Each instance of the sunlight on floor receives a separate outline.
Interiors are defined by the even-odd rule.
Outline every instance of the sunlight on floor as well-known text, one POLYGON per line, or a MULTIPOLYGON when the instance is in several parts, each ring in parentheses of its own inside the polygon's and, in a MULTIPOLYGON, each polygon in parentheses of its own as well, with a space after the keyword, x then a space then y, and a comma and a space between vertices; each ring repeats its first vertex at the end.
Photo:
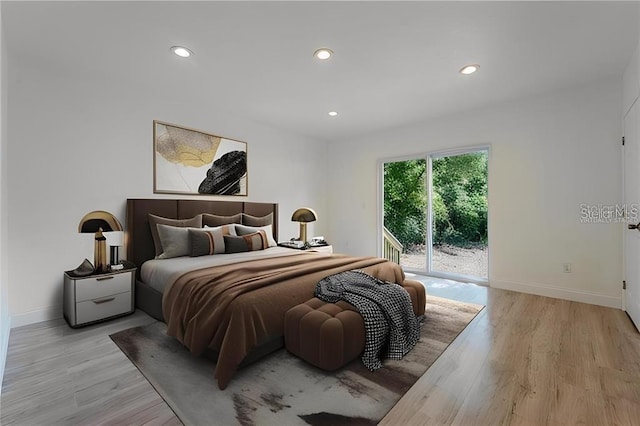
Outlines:
POLYGON ((451 280, 420 275, 413 273, 405 272, 405 277, 422 282, 426 286, 427 294, 439 297, 471 303, 482 304, 486 304, 487 298, 487 293, 488 287, 471 283, 467 283, 451 280))

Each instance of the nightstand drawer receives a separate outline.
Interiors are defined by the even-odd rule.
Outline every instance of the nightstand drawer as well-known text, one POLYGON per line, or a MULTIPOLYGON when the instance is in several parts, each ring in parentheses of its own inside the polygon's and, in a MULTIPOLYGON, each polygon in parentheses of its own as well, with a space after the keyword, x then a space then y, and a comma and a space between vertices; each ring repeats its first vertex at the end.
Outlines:
POLYGON ((132 277, 131 273, 116 274, 84 279, 76 281, 76 302, 80 302, 103 298, 103 297, 131 291, 132 283, 132 277))
MULTIPOLYGON (((127 313, 132 311, 132 293, 128 290, 127 292, 98 297, 92 300, 83 301, 76 304, 76 323, 81 324, 99 320, 113 316, 127 313)), ((123 274, 128 277, 130 274, 123 274)), ((130 288, 130 279, 129 282, 129 290, 130 288)))
POLYGON ((333 253, 333 249, 331 245, 327 245, 325 246, 313 246, 308 249, 308 251, 315 252, 332 254, 333 253))

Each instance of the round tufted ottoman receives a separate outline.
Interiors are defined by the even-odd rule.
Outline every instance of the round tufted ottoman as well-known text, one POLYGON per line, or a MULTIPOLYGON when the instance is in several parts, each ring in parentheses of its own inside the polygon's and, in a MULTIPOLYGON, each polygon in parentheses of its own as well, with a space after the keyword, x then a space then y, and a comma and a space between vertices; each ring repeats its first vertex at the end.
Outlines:
MULTIPOLYGON (((285 345, 288 351, 315 366, 328 371, 336 370, 361 355, 364 350, 365 338, 364 321, 354 306, 346 302, 326 303, 317 298, 312 298, 306 302, 289 309, 285 315, 284 328, 285 345)), ((423 283, 412 280, 405 280, 403 286, 410 296, 416 316, 423 315, 425 310, 426 294, 423 283)))
POLYGON ((406 292, 407 291, 411 299, 412 304, 415 316, 421 316, 425 314, 426 298, 426 294, 425 285, 419 281, 409 279, 405 279, 402 285, 406 292))
POLYGON ((285 315, 285 347, 293 354, 318 367, 329 371, 337 369, 354 359, 364 351, 365 337, 364 322, 361 316, 351 304, 345 302, 331 303, 326 303, 317 298, 313 298, 304 303, 291 308, 285 315))

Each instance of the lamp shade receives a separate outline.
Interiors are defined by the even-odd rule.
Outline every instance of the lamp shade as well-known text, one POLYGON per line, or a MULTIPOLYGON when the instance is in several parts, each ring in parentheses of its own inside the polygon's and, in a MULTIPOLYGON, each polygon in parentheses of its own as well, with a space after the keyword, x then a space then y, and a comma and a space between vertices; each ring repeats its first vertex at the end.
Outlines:
POLYGON ((80 222, 78 229, 79 233, 95 233, 94 254, 94 267, 96 272, 101 273, 107 272, 108 268, 106 260, 106 239, 102 232, 122 231, 123 229, 119 221, 111 214, 105 211, 92 211, 84 216, 80 222))
POLYGON ((102 227, 102 231, 106 232, 117 231, 122 231, 123 229, 119 221, 111 214, 105 211, 92 211, 84 216, 80 222, 78 229, 78 233, 97 233, 102 227))
POLYGON ((297 222, 304 222, 304 223, 316 221, 317 219, 317 215, 314 210, 304 207, 305 208, 300 208, 295 211, 292 216, 291 220, 297 222))

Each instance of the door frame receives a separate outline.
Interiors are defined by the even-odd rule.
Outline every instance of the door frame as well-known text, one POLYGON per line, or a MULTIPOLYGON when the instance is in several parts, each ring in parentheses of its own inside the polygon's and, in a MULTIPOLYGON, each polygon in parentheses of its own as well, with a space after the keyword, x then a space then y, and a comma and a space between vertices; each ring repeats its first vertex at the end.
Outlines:
MULTIPOLYGON (((427 219, 425 243, 427 249, 426 270, 419 270, 411 268, 402 268, 407 272, 440 278, 489 286, 491 271, 491 256, 489 244, 487 248, 488 254, 488 270, 486 278, 432 271, 431 266, 431 245, 433 240, 432 231, 432 190, 431 163, 432 159, 483 151, 487 151, 487 208, 490 213, 490 189, 491 159, 492 155, 491 144, 485 144, 433 151, 423 153, 384 158, 378 159, 377 170, 377 243, 376 252, 379 257, 383 257, 383 248, 384 238, 383 234, 384 218, 384 163, 414 160, 426 160, 425 184, 427 189, 427 219)), ((491 215, 487 214, 487 234, 490 235, 491 225, 491 215)))
MULTIPOLYGON (((625 233, 627 225, 627 221, 625 216, 624 225, 621 232, 622 256, 622 273, 623 283, 627 280, 627 263, 626 259, 627 253, 627 246, 625 233)), ((622 202, 626 204, 626 185, 627 187, 626 178, 626 168, 625 155, 626 151, 624 143, 621 146, 620 156, 621 164, 621 178, 622 198, 622 202)), ((625 135, 625 120, 637 101, 637 97, 623 113, 621 128, 622 138, 624 141, 625 135)), ((626 290, 623 285, 621 292, 621 308, 626 314, 626 290)))
MULTIPOLYGON (((629 255, 628 244, 628 225, 633 223, 638 220, 637 218, 632 223, 625 214, 622 230, 622 247, 623 251, 622 262, 622 273, 623 279, 627 284, 627 288, 622 287, 621 294, 621 309, 625 312, 636 329, 640 331, 640 323, 638 318, 633 318, 629 311, 629 307, 633 305, 634 309, 632 313, 637 317, 638 313, 635 307, 635 302, 631 299, 627 297, 628 293, 633 286, 637 289, 640 284, 640 282, 634 282, 630 278, 628 273, 627 256, 629 255)), ((635 128, 635 137, 636 151, 640 150, 640 113, 636 111, 639 107, 637 102, 639 98, 636 98, 623 115, 622 126, 622 134, 623 140, 629 141, 629 134, 627 134, 627 120, 633 112, 634 120, 632 124, 635 128)), ((639 202, 640 200, 627 200, 627 168, 628 144, 622 143, 621 148, 622 194, 622 201, 628 209, 630 202, 633 206, 633 201, 639 202)), ((632 277, 637 280, 639 277, 632 277)))

